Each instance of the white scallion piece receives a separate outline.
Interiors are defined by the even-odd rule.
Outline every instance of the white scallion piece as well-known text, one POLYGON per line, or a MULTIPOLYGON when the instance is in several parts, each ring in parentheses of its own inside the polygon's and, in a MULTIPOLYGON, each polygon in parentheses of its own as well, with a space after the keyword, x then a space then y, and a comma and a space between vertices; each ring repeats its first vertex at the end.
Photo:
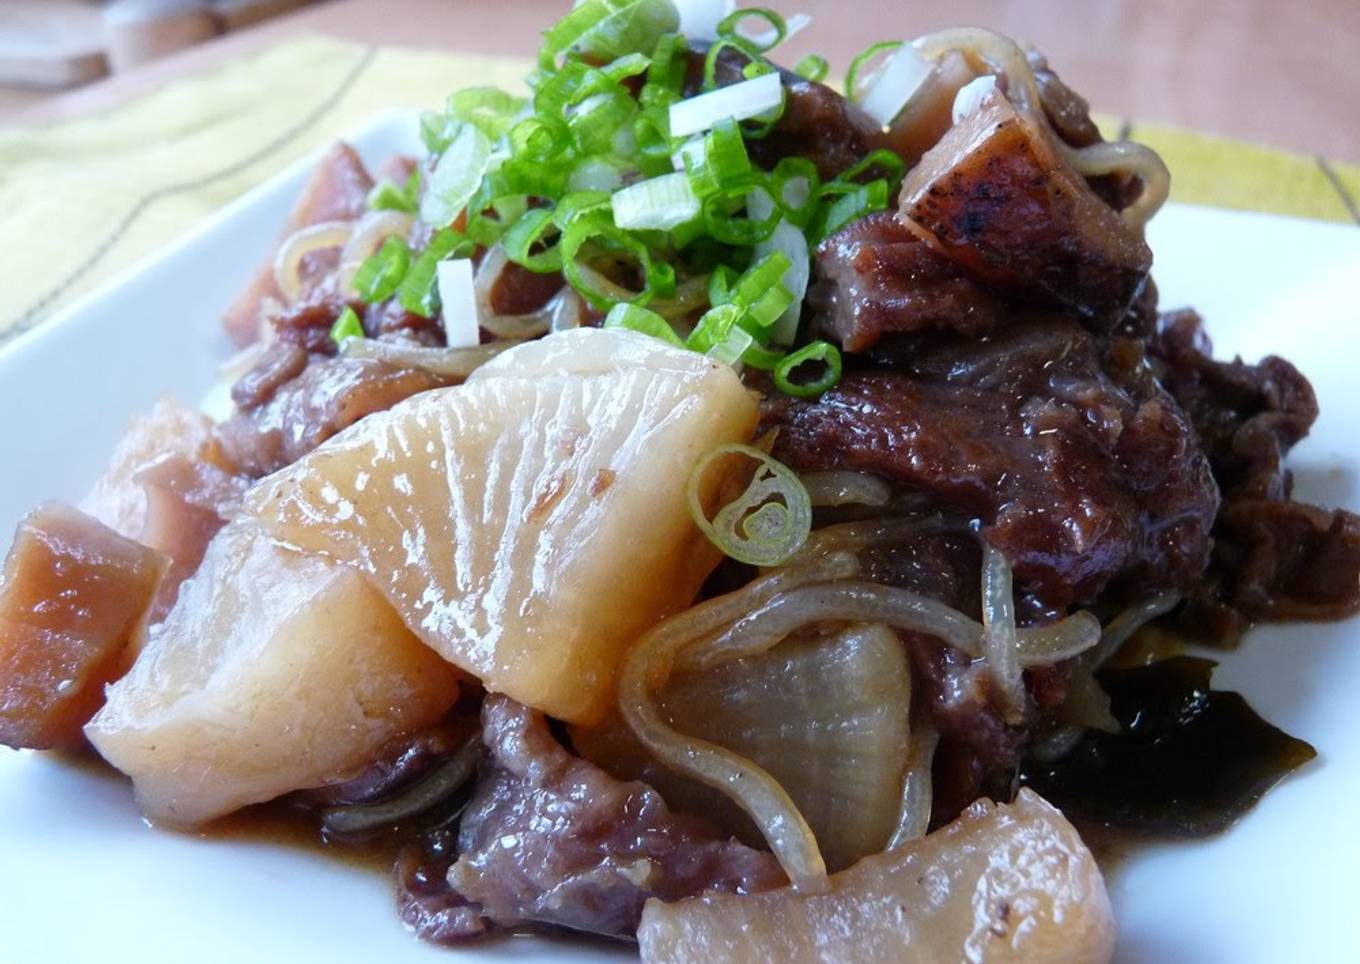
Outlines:
POLYGON ((693 40, 710 41, 717 39, 717 25, 735 10, 735 0, 676 0, 675 5, 680 17, 680 33, 693 40))
POLYGON ((769 73, 672 104, 668 112, 672 137, 682 137, 708 130, 724 119, 744 120, 767 112, 781 105, 782 95, 781 79, 778 73, 769 73))
POLYGON ((754 338, 746 331, 739 327, 734 327, 725 340, 712 348, 706 353, 708 357, 722 364, 733 365, 737 364, 745 352, 754 342, 754 338))
POLYGON ((875 79, 862 98, 860 105, 867 113, 882 125, 887 126, 897 117, 930 73, 934 65, 908 44, 903 44, 894 54, 875 79))
POLYGON ((810 273, 810 255, 805 234, 784 218, 776 227, 770 238, 757 244, 753 251, 753 258, 757 260, 776 250, 781 251, 792 263, 780 281, 794 298, 789 307, 775 322, 770 333, 771 345, 784 347, 792 344, 796 337, 801 317, 801 309, 808 286, 810 273))
POLYGON ((473 263, 469 258, 440 261, 436 267, 436 276, 442 307, 442 314, 448 348, 464 348, 476 346, 479 342, 479 321, 474 284, 473 263))
POLYGON ((615 224, 620 228, 632 230, 636 229, 669 230, 696 217, 700 211, 700 201, 691 188, 688 176, 682 172, 660 176, 631 185, 615 192, 611 198, 615 224))
POLYGON ((986 75, 975 79, 962 87, 957 93, 952 106, 952 121, 956 123, 979 108, 983 100, 996 89, 996 76, 986 75))
POLYGON ((571 191, 584 191, 589 190, 612 191, 620 185, 622 178, 620 171, 616 166, 598 158, 588 158, 575 166, 568 179, 568 186, 571 191))
POLYGON ((705 141, 703 137, 695 137, 682 145, 672 156, 672 163, 676 171, 687 171, 687 163, 696 168, 702 164, 706 157, 705 141))

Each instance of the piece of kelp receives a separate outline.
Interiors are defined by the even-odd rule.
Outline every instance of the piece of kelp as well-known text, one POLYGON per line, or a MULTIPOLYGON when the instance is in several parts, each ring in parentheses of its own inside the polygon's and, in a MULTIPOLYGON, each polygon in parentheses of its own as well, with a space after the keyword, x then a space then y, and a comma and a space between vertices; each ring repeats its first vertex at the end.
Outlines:
POLYGON ((1106 671, 1100 678, 1111 699, 1111 710, 1123 729, 1118 735, 1089 730, 1071 752, 1055 762, 1027 762, 1020 778, 1081 824, 1094 825, 1134 837, 1193 838, 1215 834, 1229 827, 1285 776, 1317 755, 1313 747, 1263 720, 1238 693, 1210 689, 1214 660, 1181 655, 1144 666, 1106 671))

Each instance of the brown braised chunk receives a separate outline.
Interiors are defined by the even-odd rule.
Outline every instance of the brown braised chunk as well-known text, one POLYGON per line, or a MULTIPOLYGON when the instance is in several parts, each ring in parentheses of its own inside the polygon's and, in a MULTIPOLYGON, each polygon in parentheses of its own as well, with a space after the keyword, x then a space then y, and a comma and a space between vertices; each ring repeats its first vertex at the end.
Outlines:
POLYGON ((120 676, 130 660, 126 650, 153 597, 167 562, 162 556, 66 505, 50 504, 35 510, 21 523, 6 561, 0 591, 0 743, 16 748, 49 749, 78 749, 86 745, 81 729, 103 702, 105 685, 120 676))

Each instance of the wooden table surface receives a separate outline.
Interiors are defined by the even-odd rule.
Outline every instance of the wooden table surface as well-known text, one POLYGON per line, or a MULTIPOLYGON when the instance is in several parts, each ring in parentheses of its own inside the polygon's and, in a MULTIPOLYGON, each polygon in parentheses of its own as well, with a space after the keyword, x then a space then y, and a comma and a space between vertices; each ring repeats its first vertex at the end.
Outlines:
MULTIPOLYGON (((1056 69, 1103 112, 1235 137, 1360 163, 1360 0, 788 0, 777 5, 785 12, 811 12, 814 26, 790 42, 783 56, 793 59, 813 49, 826 55, 840 72, 853 54, 875 40, 907 37, 952 24, 986 25, 1031 41, 1047 53, 1056 69)), ((527 56, 536 50, 539 32, 568 6, 566 0, 334 0, 67 94, 46 98, 3 120, 42 124, 106 109, 130 97, 290 35, 316 31, 361 41, 527 56)))

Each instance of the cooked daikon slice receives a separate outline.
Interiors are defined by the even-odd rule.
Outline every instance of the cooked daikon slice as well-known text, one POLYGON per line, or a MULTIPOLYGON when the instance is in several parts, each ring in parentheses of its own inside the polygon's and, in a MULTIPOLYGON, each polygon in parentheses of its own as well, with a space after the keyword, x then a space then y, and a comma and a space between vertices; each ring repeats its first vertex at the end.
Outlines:
MULTIPOLYGON (((417 635, 447 659, 481 678, 487 687, 562 719, 587 722, 601 718, 613 695, 615 667, 624 649, 660 617, 688 605, 717 558, 686 509, 686 484, 694 466, 714 447, 750 437, 758 407, 730 367, 630 331, 579 329, 514 348, 480 369, 462 386, 425 393, 364 420, 254 490, 246 508, 282 543, 353 566, 367 575, 417 635)), ((704 500, 711 502, 725 480, 718 471, 705 476, 704 500)))
POLYGON ((190 826, 287 792, 343 780, 370 761, 390 738, 438 720, 458 697, 457 671, 416 639, 359 572, 276 546, 254 521, 243 517, 225 527, 212 541, 199 572, 183 586, 178 602, 152 635, 128 675, 109 688, 106 704, 85 729, 89 739, 109 762, 132 777, 142 811, 155 821, 190 826))
POLYGON ((1043 961, 1047 964, 1095 964, 1111 959, 1115 928, 1107 892, 1092 855, 1063 815, 1033 792, 1023 788, 1014 804, 999 806, 979 800, 952 824, 899 850, 873 856, 829 878, 824 893, 799 893, 789 888, 747 896, 708 894, 671 904, 651 900, 646 904, 638 934, 644 962, 738 961, 789 964, 909 964, 946 961, 997 962, 1043 961))

